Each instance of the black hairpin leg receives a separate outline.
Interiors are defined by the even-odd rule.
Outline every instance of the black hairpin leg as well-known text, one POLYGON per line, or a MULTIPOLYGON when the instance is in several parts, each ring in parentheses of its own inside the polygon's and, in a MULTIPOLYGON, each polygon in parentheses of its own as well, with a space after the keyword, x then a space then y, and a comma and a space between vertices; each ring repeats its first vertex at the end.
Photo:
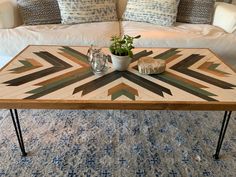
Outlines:
POLYGON ((219 137, 217 146, 216 151, 216 152, 213 156, 213 158, 217 160, 219 159, 219 155, 221 148, 224 138, 228 125, 232 112, 233 111, 225 111, 224 118, 223 120, 221 129, 219 137))
POLYGON ((15 108, 14 111, 11 109, 10 110, 11 115, 15 130, 19 144, 22 154, 22 156, 27 156, 27 152, 26 154, 25 150, 22 134, 20 124, 17 111, 15 108))

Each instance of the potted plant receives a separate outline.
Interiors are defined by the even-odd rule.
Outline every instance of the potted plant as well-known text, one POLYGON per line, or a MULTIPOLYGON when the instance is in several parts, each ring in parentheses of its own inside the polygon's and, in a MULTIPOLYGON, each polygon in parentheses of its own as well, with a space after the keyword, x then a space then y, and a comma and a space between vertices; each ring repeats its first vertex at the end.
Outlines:
POLYGON ((111 53, 111 57, 114 69, 121 71, 123 71, 127 69, 132 59, 133 55, 132 49, 134 49, 133 42, 134 39, 137 39, 141 37, 140 35, 133 37, 132 37, 128 35, 125 35, 122 37, 113 36, 111 39, 112 43, 109 48, 111 53))

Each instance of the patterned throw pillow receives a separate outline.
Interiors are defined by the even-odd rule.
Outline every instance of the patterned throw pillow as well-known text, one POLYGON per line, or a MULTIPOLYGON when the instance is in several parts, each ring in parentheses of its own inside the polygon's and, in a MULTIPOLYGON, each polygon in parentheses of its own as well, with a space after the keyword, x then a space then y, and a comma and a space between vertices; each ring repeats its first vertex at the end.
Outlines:
POLYGON ((151 0, 153 1, 147 0, 128 0, 128 1, 125 12, 123 16, 123 20, 133 21, 146 22, 163 26, 169 26, 173 25, 176 21, 177 9, 177 4, 176 0, 151 0))
POLYGON ((64 24, 72 24, 81 23, 96 22, 109 21, 113 21, 117 20, 116 5, 116 0, 58 0, 59 6, 61 12, 62 22, 64 24))
POLYGON ((17 0, 18 6, 19 9, 23 19, 25 25, 30 25, 45 24, 49 24, 60 23, 61 21, 60 10, 58 5, 57 0, 17 0))
POLYGON ((200 24, 210 24, 212 21, 212 17, 214 12, 214 8, 215 0, 181 0, 178 8, 177 21, 182 22, 200 24))

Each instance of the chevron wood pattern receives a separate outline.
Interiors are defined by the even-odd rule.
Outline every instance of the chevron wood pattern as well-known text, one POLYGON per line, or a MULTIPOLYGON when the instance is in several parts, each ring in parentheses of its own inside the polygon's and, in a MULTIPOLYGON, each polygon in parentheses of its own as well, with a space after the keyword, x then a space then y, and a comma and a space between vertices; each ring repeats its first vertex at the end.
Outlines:
POLYGON ((138 96, 138 91, 135 89, 126 84, 122 83, 120 84, 119 84, 116 86, 108 90, 108 96, 112 95, 111 96, 112 100, 114 100, 123 95, 124 95, 132 100, 135 100, 135 96, 138 96))
MULTIPOLYGON (((176 106, 183 104, 189 108, 187 109, 192 109, 191 105, 200 105, 195 109, 211 109, 211 106, 215 109, 236 109, 236 73, 209 50, 205 49, 152 48, 148 49, 138 48, 134 50, 134 56, 130 67, 127 71, 121 72, 113 70, 111 61, 108 64, 108 70, 102 75, 97 75, 93 73, 87 60, 86 54, 89 47, 49 46, 29 46, 0 71, 0 107, 10 107, 11 104, 20 107, 24 106, 38 108, 34 103, 43 104, 47 102, 52 104, 61 103, 70 104, 102 103, 104 102, 111 105, 117 103, 133 104, 130 108, 135 109, 135 103, 139 104, 138 109, 143 109, 139 105, 150 104, 154 104, 153 108, 165 104, 169 107, 163 107, 164 110, 172 107, 171 103, 176 106), (167 66, 166 72, 158 75, 141 75, 137 69, 137 60, 144 56, 150 56, 156 59, 166 60, 167 66), (204 108, 202 105, 210 105, 204 108)), ((104 48, 103 51, 108 54, 108 49, 104 48)))
POLYGON ((20 61, 23 65, 24 66, 12 69, 12 71, 14 71, 16 73, 22 73, 36 68, 44 66, 40 64, 40 63, 33 59, 27 59, 25 60, 19 60, 19 63, 20 61))

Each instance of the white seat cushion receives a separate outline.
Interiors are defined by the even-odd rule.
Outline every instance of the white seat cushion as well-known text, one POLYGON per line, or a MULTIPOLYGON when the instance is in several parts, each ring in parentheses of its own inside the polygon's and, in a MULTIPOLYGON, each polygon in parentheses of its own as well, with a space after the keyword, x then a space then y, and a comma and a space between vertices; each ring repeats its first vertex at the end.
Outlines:
POLYGON ((203 24, 196 24, 176 23, 175 26, 169 27, 163 27, 146 23, 138 22, 123 21, 121 24, 122 34, 127 34, 132 36, 141 35, 141 38, 135 41, 135 47, 173 47, 180 48, 178 47, 187 48, 210 48, 216 53, 229 62, 234 62, 236 65, 236 54, 235 50, 236 42, 236 37, 234 34, 230 34, 226 33, 223 29, 211 25, 203 24))
POLYGON ((69 45, 86 46, 90 46, 91 44, 99 46, 109 46, 111 36, 120 34, 119 27, 119 22, 103 22, 99 23, 91 23, 72 25, 66 25, 58 24, 48 25, 26 26, 20 26, 16 28, 12 29, 8 29, 0 30, 0 47, 1 45, 0 51, 3 55, 14 56, 28 45, 32 44, 33 45, 69 45))

